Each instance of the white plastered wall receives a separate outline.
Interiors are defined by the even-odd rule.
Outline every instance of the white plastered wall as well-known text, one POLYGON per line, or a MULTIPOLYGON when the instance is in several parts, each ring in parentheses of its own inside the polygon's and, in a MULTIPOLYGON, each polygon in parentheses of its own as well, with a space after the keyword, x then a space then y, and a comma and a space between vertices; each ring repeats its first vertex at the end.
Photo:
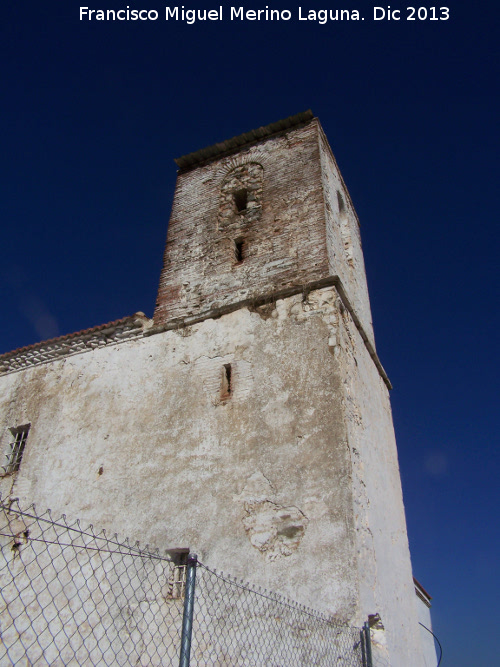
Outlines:
POLYGON ((208 565, 276 591, 347 621, 355 614, 357 596, 350 461, 343 421, 338 362, 329 345, 337 321, 335 289, 330 288, 310 293, 305 301, 301 293, 252 312, 246 308, 181 329, 112 345, 3 376, 0 380, 0 417, 5 445, 9 427, 28 422, 32 424, 22 465, 11 493, 12 476, 0 480, 1 491, 19 498, 22 506, 32 502, 55 511, 160 548, 190 547, 208 565), (222 373, 225 364, 231 364, 232 397, 221 400, 222 373))

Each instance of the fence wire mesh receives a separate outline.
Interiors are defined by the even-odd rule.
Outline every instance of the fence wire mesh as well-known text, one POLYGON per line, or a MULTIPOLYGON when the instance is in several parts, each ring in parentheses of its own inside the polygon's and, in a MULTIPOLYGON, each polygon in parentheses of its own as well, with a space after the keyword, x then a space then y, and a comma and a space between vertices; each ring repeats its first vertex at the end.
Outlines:
POLYGON ((210 666, 245 667, 261 665, 268 667, 294 667, 311 666, 362 667, 363 661, 359 629, 336 623, 319 613, 287 599, 277 594, 244 585, 224 574, 215 572, 200 563, 197 572, 191 662, 192 667, 210 666))
POLYGON ((68 524, 64 516, 55 522, 49 512, 37 517, 34 507, 22 512, 17 505, 1 505, 0 510, 0 665, 47 665, 177 665, 184 600, 175 597, 176 565, 168 559, 108 536, 103 532, 96 533, 92 527, 82 529, 79 523, 68 524))
MULTIPOLYGON (((0 665, 46 666, 105 665, 164 666, 179 665, 184 604, 184 567, 170 558, 96 531, 92 527, 82 528, 78 521, 70 525, 64 516, 55 521, 49 511, 37 516, 34 506, 23 512, 16 503, 5 503, 0 500, 0 665)), ((325 616, 273 593, 250 587, 197 563, 190 666, 195 667, 278 667, 313 666, 360 667, 366 664, 359 629, 334 623, 325 616)))

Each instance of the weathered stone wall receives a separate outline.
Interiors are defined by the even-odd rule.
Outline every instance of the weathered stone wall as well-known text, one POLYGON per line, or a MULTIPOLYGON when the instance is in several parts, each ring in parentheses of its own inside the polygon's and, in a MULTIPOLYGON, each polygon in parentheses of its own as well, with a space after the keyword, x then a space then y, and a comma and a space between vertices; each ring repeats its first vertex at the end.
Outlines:
MULTIPOLYGON (((331 339, 338 320, 335 289, 313 291, 305 302, 299 294, 253 312, 245 308, 178 331, 174 330, 94 350, 1 377, 0 421, 5 429, 2 445, 7 446, 9 426, 31 423, 27 447, 12 493, 24 504, 34 502, 124 535, 131 535, 160 548, 191 547, 206 564, 232 573, 348 620, 356 612, 357 594, 351 482, 351 465, 342 410, 342 380, 331 339), (223 393, 226 366, 231 364, 231 391, 223 393)), ((11 476, 1 480, 2 492, 10 492, 11 476)))
POLYGON ((234 154, 178 175, 155 314, 156 324, 207 312, 249 299, 275 293, 291 285, 304 285, 329 275, 325 236, 325 217, 318 140, 319 121, 313 120, 308 124, 249 147, 234 154), (240 190, 248 190, 248 204, 241 212, 232 196, 240 190), (242 242, 242 261, 238 262, 235 245, 242 242))
POLYGON ((366 335, 374 347, 374 336, 363 255, 362 250, 359 223, 347 190, 327 140, 320 127, 319 136, 325 205, 326 233, 330 275, 339 276, 366 335))
POLYGON ((418 667, 423 664, 412 574, 396 446, 388 390, 379 374, 347 309, 341 314, 338 338, 340 349, 338 356, 343 387, 343 408, 349 448, 352 459, 352 482, 358 563, 360 609, 364 617, 379 613, 385 631, 374 630, 374 649, 383 660, 388 655, 389 665, 396 667, 418 667))

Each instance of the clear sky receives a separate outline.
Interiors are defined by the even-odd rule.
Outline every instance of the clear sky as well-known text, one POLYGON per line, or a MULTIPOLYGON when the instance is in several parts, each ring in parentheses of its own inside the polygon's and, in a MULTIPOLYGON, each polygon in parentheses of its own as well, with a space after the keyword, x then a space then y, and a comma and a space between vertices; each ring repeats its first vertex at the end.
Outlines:
MULTIPOLYGON (((448 20, 430 21, 432 3, 426 4, 428 19, 408 21, 406 5, 391 4, 391 10, 401 9, 400 19, 373 21, 373 2, 349 0, 335 7, 359 11, 365 21, 299 21, 295 0, 270 1, 268 7, 291 11, 291 21, 230 21, 229 5, 224 5, 223 20, 193 23, 164 19, 165 5, 153 0, 129 3, 130 8, 158 10, 158 21, 79 21, 79 4, 71 0, 42 2, 10 0, 2 4, 0 30, 2 143, 0 216, 2 230, 0 351, 6 351, 142 311, 152 316, 176 174, 173 158, 310 108, 321 119, 360 218, 379 358, 393 383, 392 400, 414 573, 433 598, 433 626, 445 650, 442 665, 460 667, 498 664, 499 463, 498 440, 498 139, 498 3, 453 1, 448 20)), ((102 0, 89 8, 124 9, 128 4, 102 0)), ((329 4, 304 0, 302 15, 329 4)), ((219 8, 207 2, 185 8, 219 8)), ((266 8, 254 1, 244 9, 266 8)))

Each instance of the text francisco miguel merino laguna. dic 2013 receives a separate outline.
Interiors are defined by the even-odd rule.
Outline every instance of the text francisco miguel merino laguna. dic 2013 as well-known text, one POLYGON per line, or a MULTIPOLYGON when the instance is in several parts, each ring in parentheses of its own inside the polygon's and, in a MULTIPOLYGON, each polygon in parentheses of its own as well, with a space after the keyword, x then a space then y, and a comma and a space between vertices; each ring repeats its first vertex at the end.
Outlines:
POLYGON ((289 21, 293 19, 300 21, 315 21, 322 25, 330 21, 362 21, 366 19, 374 21, 447 21, 450 17, 449 7, 429 6, 410 6, 403 9, 395 9, 390 6, 373 6, 369 11, 353 9, 316 9, 297 7, 290 9, 270 9, 267 5, 263 8, 251 9, 240 6, 222 7, 207 9, 191 9, 184 6, 166 6, 164 10, 152 9, 135 9, 128 6, 120 10, 98 9, 82 6, 79 9, 81 21, 156 21, 160 20, 184 22, 188 24, 204 21, 289 21))

